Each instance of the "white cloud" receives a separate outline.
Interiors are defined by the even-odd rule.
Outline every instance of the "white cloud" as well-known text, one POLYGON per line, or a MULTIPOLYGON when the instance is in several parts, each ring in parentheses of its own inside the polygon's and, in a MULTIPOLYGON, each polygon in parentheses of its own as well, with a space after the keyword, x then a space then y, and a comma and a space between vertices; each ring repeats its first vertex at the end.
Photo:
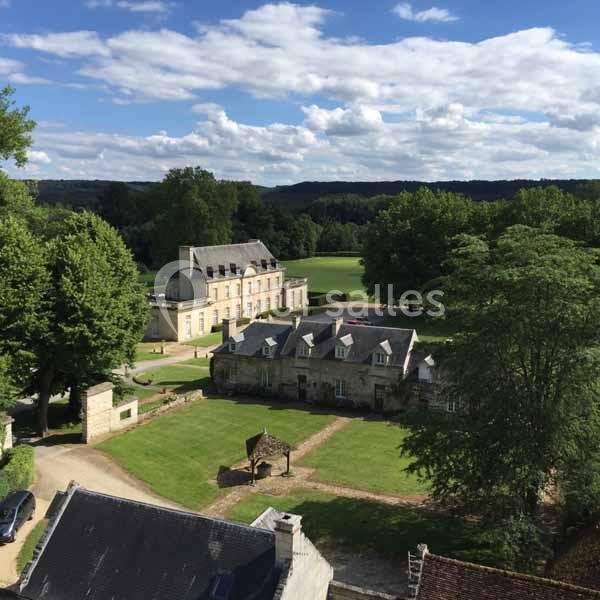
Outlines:
POLYGON ((0 57, 0 75, 7 75, 14 72, 19 71, 22 67, 22 63, 18 61, 4 58, 0 57))
POLYGON ((31 151, 30 149, 27 153, 28 160, 33 163, 40 164, 51 164, 51 160, 45 152, 37 151, 31 151))
POLYGON ((21 85, 48 85, 53 83, 53 82, 43 77, 31 76, 24 73, 17 72, 15 73, 11 73, 8 77, 9 82, 14 84, 21 85))
POLYGON ((454 16, 446 9, 435 7, 420 11, 414 11, 412 5, 406 1, 398 4, 393 8, 393 12, 403 19, 418 22, 452 22, 458 20, 458 17, 454 16))
POLYGON ((90 31, 76 31, 78 32, 56 33, 41 35, 36 34, 30 35, 12 34, 2 35, 3 42, 17 48, 25 48, 32 49, 64 58, 82 57, 98 55, 105 56, 109 54, 108 50, 96 32, 90 31))
POLYGON ((383 122, 381 114, 378 110, 365 106, 350 107, 346 109, 338 108, 331 110, 322 109, 315 105, 301 108, 306 116, 304 123, 305 126, 314 131, 319 131, 331 136, 352 136, 359 135, 378 130, 382 128, 383 122))
POLYGON ((175 5, 174 3, 161 0, 87 0, 85 4, 89 9, 108 8, 114 7, 136 13, 144 13, 167 14, 175 5))

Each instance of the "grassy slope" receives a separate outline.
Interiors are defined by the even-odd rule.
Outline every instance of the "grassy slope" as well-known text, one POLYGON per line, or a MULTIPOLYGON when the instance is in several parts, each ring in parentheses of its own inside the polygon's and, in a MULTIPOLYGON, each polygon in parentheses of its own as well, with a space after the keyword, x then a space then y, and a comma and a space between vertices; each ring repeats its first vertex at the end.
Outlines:
POLYGON ((27 537, 18 555, 16 567, 18 573, 21 573, 26 564, 32 560, 35 548, 47 528, 48 520, 43 519, 36 524, 27 537))
POLYGON ((228 468, 245 458, 245 440, 266 428, 271 433, 293 444, 297 444, 330 423, 333 417, 288 408, 236 402, 229 400, 212 399, 199 402, 102 443, 99 448, 107 452, 136 477, 148 483, 159 494, 193 509, 201 509, 224 492, 208 481, 216 478, 220 468, 228 468))
POLYGON ((184 342, 184 345, 192 346, 196 346, 207 347, 215 345, 220 344, 222 340, 222 332, 214 332, 199 338, 184 342))
POLYGON ((262 494, 249 495, 231 509, 227 518, 250 524, 257 515, 270 506, 282 511, 303 515, 303 528, 313 542, 331 542, 358 550, 368 548, 387 556, 405 559, 408 551, 415 552, 417 544, 424 542, 428 544, 432 552, 464 560, 493 564, 493 550, 482 539, 483 531, 477 523, 421 509, 393 506, 358 499, 346 498, 305 490, 300 490, 288 496, 274 496, 262 494))
POLYGON ((155 386, 168 388, 180 392, 188 391, 194 389, 206 388, 210 382, 209 370, 205 367, 199 367, 174 365, 160 367, 141 373, 136 379, 141 382, 147 382, 155 386))
POLYGON ((361 280, 363 268, 359 263, 360 258, 356 257, 312 257, 314 258, 286 261, 282 262, 287 269, 286 275, 292 277, 308 277, 309 291, 326 292, 330 290, 338 290, 344 292, 360 291, 364 289, 361 280))
POLYGON ((406 474, 403 470, 410 462, 409 458, 401 457, 399 447, 405 434, 400 426, 380 421, 369 421, 355 420, 347 426, 337 432, 322 446, 314 450, 302 460, 304 465, 317 469, 312 478, 320 481, 369 491, 393 494, 417 494, 428 493, 428 483, 419 481, 416 476, 406 474))

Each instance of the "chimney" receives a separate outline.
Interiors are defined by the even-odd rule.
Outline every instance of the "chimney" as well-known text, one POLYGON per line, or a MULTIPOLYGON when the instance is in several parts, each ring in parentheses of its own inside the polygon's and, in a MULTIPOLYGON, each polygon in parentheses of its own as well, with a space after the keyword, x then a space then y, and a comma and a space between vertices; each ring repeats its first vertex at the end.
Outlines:
POLYGON ((287 562, 293 563, 294 555, 299 553, 302 534, 301 527, 302 516, 291 514, 284 514, 281 518, 275 521, 276 549, 276 561, 279 566, 283 565, 287 562))
POLYGON ((299 326, 301 321, 301 317, 299 316, 293 316, 292 319, 292 325, 294 330, 297 330, 299 326))
POLYGON ((237 335, 237 320, 234 318, 227 318, 223 319, 222 340, 223 343, 227 342, 231 337, 237 335))
POLYGON ((343 323, 344 322, 342 317, 338 317, 333 320, 332 325, 332 337, 336 337, 338 334, 343 323))

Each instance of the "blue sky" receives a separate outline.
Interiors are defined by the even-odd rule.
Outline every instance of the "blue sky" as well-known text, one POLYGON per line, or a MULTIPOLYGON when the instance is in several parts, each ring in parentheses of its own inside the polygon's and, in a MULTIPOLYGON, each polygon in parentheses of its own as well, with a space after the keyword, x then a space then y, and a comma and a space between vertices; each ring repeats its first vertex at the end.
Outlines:
POLYGON ((326 1, 315 3, 216 2, 207 0, 0 0, 0 82, 16 86, 18 103, 30 105, 38 125, 28 167, 19 171, 10 164, 1 165, 14 177, 159 180, 169 168, 191 164, 211 169, 220 177, 250 180, 267 185, 309 180, 469 179, 563 177, 600 177, 600 31, 600 4, 588 0, 490 3, 463 0, 398 2, 326 1))

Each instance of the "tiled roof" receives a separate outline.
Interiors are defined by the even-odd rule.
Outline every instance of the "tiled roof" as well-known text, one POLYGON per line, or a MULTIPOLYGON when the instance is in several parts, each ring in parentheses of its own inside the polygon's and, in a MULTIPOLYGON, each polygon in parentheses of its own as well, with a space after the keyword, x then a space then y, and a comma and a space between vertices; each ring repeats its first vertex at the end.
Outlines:
POLYGON ((417 598, 417 600, 595 600, 600 598, 600 592, 552 580, 471 564, 427 553, 424 558, 417 598))
MULTIPOLYGON (((335 360, 335 343, 342 340, 350 341, 345 362, 352 363, 371 363, 372 353, 379 349, 382 343, 391 350, 391 364, 402 368, 409 353, 415 331, 395 328, 372 326, 342 324, 335 336, 332 323, 302 319, 296 329, 291 325, 262 322, 254 322, 244 330, 244 342, 236 345, 235 354, 260 357, 266 339, 272 337, 278 342, 274 357, 294 357, 298 346, 302 340, 306 341, 307 336, 312 336, 313 349, 311 355, 314 358, 335 360)), ((230 353, 229 344, 222 344, 214 353, 230 353)))
POLYGON ((550 566, 547 572, 549 577, 577 585, 600 590, 600 522, 588 528, 561 552, 558 558, 550 566))
MULTIPOLYGON (((226 269, 224 276, 231 276, 230 268, 232 264, 236 265, 238 272, 253 264, 255 265, 258 271, 273 270, 272 262, 275 258, 263 243, 259 241, 254 241, 246 243, 198 247, 193 247, 194 258, 197 265, 206 275, 211 266, 214 278, 224 275, 219 273, 219 267, 222 266, 226 269)), ((280 268, 278 262, 275 268, 280 268)))
POLYGON ((285 442, 271 435, 266 430, 246 441, 246 445, 247 455, 249 459, 258 460, 276 455, 277 454, 284 454, 290 452, 291 446, 285 442))
POLYGON ((21 593, 33 600, 208 600, 216 579, 223 573, 234 575, 234 587, 230 600, 272 600, 280 575, 275 556, 275 536, 270 532, 196 514, 168 509, 96 493, 78 488, 67 493, 66 504, 51 525, 40 555, 23 583, 21 593))

